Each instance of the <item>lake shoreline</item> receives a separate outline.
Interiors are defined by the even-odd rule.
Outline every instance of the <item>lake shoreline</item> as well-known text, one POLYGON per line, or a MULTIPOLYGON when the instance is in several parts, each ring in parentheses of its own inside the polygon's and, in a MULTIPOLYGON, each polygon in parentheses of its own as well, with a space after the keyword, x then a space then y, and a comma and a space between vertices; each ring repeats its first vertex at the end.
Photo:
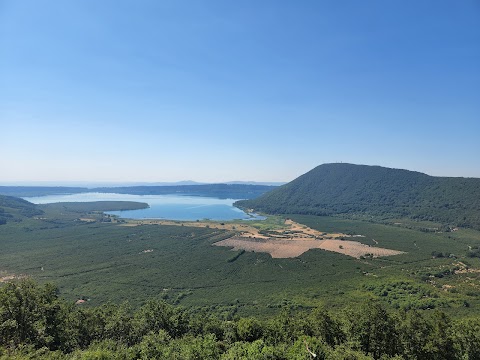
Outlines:
POLYGON ((79 203, 99 203, 99 210, 104 212, 109 215, 117 217, 121 219, 154 220, 195 221, 200 220, 222 221, 245 220, 263 220, 265 217, 242 210, 233 205, 238 199, 225 199, 210 197, 203 197, 196 194, 191 195, 181 194, 149 195, 144 195, 113 193, 102 193, 92 192, 93 193, 66 194, 62 194, 33 197, 24 197, 23 199, 38 205, 57 203, 65 203, 73 207, 79 203), (120 203, 128 204, 141 203, 148 206, 134 206, 132 210, 128 207, 121 208, 117 207, 109 208, 102 208, 100 204, 112 203, 120 203))

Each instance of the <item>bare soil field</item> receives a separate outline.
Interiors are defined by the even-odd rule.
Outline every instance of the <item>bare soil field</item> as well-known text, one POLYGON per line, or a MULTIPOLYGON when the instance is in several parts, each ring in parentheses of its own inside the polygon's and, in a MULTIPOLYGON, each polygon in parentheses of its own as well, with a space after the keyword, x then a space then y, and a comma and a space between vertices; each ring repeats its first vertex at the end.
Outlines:
POLYGON ((0 272, 0 283, 8 282, 12 280, 25 278, 26 277, 25 275, 21 275, 9 274, 5 272, 0 272))
POLYGON ((259 233, 259 230, 254 227, 247 224, 235 223, 227 223, 218 222, 210 221, 212 222, 198 221, 180 221, 153 219, 149 219, 147 220, 128 220, 128 222, 120 225, 123 226, 130 226, 128 227, 143 225, 167 225, 178 226, 197 227, 201 227, 203 228, 208 227, 214 229, 220 229, 239 232, 243 236, 248 237, 269 238, 259 233))
POLYGON ((230 247, 234 250, 244 250, 248 251, 269 253, 274 258, 289 258, 296 257, 311 249, 319 249, 336 252, 356 258, 369 255, 374 257, 395 255, 403 253, 399 251, 382 248, 373 247, 354 241, 348 241, 332 239, 323 240, 307 239, 283 239, 273 238, 263 239, 239 237, 238 236, 217 242, 212 245, 230 247))
POLYGON ((308 236, 315 237, 327 236, 328 237, 333 238, 345 236, 349 236, 344 234, 338 233, 332 233, 326 234, 314 229, 308 227, 308 226, 300 224, 290 219, 286 219, 288 220, 285 220, 285 225, 288 226, 290 231, 296 232, 300 232, 308 236))
POLYGON ((394 250, 366 245, 356 241, 339 240, 333 239, 328 239, 323 242, 320 248, 324 250, 340 253, 357 258, 359 258, 362 256, 370 255, 373 257, 389 256, 401 254, 404 252, 400 251, 394 250))
MULTIPOLYGON (((218 246, 232 247, 235 250, 244 250, 248 251, 269 253, 273 258, 289 258, 296 257, 311 249, 319 249, 336 252, 357 258, 364 256, 371 256, 375 257, 396 255, 403 252, 377 247, 372 247, 356 241, 340 240, 352 236, 340 233, 327 233, 319 231, 293 221, 289 219, 285 220, 285 226, 283 229, 273 230, 267 235, 260 233, 259 229, 247 224, 197 221, 178 221, 154 219, 146 220, 131 220, 121 226, 156 225, 167 225, 197 227, 208 227, 214 229, 222 229, 236 232, 237 236, 212 244, 218 246)), ((359 237, 359 235, 353 237, 359 237)))
POLYGON ((324 241, 325 240, 309 240, 305 239, 289 240, 273 238, 255 238, 234 237, 220 241, 212 245, 219 246, 231 247, 235 250, 244 250, 254 252, 262 252, 269 253, 274 258, 291 258, 299 256, 310 249, 315 248, 319 248, 324 241))

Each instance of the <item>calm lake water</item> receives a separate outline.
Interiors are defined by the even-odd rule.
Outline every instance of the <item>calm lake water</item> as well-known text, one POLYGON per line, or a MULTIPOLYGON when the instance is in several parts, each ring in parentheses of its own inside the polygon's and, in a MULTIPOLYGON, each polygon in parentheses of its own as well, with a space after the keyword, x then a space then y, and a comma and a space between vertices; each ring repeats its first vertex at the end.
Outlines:
POLYGON ((248 214, 232 205, 237 199, 221 199, 208 197, 173 195, 138 195, 107 193, 79 193, 81 194, 59 195, 52 195, 36 197, 24 197, 25 200, 37 204, 42 204, 62 202, 81 202, 104 201, 134 201, 148 203, 150 207, 146 209, 121 211, 106 212, 123 218, 142 219, 198 220, 206 219, 217 220, 233 220, 237 219, 250 220, 261 220, 265 218, 255 214, 248 214))

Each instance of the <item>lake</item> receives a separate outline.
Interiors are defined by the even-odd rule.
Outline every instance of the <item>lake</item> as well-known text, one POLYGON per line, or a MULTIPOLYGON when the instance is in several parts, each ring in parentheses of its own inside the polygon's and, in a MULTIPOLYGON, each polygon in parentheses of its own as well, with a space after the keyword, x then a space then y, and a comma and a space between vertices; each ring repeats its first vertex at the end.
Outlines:
POLYGON ((263 220, 265 218, 256 214, 248 214, 232 205, 237 199, 223 199, 208 197, 181 195, 138 195, 107 193, 95 193, 84 193, 64 195, 51 195, 36 197, 24 197, 24 199, 35 204, 42 204, 62 202, 81 202, 104 201, 134 201, 148 203, 150 207, 146 209, 105 212, 122 218, 141 219, 162 219, 192 221, 206 219, 224 221, 241 219, 242 220, 263 220))

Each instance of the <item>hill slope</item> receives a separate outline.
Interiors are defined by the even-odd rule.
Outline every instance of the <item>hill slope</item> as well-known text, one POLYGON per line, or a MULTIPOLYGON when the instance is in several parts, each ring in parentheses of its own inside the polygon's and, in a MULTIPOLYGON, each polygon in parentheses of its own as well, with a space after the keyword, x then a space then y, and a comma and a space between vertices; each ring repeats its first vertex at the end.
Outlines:
POLYGON ((22 199, 14 197, 0 195, 0 225, 4 224, 8 221, 19 221, 23 217, 30 217, 44 213, 36 205, 22 199))
POLYGON ((457 178, 435 177, 417 172, 373 166, 334 163, 321 165, 292 181, 253 200, 237 201, 237 206, 267 213, 330 215, 342 214, 350 216, 357 215, 379 217, 405 217, 415 219, 436 221, 451 225, 471 227, 480 229, 480 178, 457 178))

